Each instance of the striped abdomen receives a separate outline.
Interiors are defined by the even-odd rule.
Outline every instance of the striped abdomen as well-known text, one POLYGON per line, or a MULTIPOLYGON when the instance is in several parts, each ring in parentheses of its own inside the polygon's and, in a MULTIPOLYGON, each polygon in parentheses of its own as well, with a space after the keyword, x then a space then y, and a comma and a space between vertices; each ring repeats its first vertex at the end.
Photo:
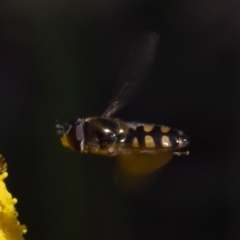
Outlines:
POLYGON ((133 149, 141 149, 154 152, 158 150, 176 150, 184 147, 189 144, 189 140, 187 136, 181 131, 168 127, 161 125, 150 124, 136 123, 126 123, 129 127, 129 131, 126 138, 124 142, 133 149))

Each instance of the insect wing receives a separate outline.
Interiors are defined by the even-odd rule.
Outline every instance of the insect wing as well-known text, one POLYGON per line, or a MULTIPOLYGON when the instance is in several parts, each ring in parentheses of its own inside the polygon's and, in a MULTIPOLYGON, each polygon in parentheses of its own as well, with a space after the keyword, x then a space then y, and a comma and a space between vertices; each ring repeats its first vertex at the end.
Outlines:
POLYGON ((155 177, 154 173, 163 167, 171 160, 173 156, 173 152, 160 152, 157 154, 148 154, 140 153, 130 154, 118 155, 117 157, 115 175, 115 183, 119 189, 126 192, 137 191, 135 190, 146 188, 151 180, 155 177))
POLYGON ((160 35, 155 32, 148 31, 141 34, 134 43, 127 57, 126 65, 118 81, 113 93, 113 97, 108 107, 102 116, 103 117, 109 117, 118 111, 126 105, 131 97, 133 96, 137 86, 147 78, 152 67, 156 53, 160 35))

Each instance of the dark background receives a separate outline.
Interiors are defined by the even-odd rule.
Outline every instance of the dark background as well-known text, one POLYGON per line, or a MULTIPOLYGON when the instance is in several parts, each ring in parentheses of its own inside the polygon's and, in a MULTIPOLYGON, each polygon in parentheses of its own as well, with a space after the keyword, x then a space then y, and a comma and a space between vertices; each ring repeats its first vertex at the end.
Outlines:
POLYGON ((240 160, 239 155, 240 137, 240 112, 240 21, 239 14, 240 4, 238 0, 202 1, 184 0, 180 1, 162 0, 143 1, 132 0, 128 1, 108 0, 32 1, 22 0, 20 1, 1 1, 0 6, 0 152, 7 159, 9 167, 8 188, 19 201, 16 206, 19 213, 19 220, 28 226, 27 239, 127 239, 131 240, 144 239, 240 239, 240 212, 240 160), (134 33, 148 28, 162 34, 153 70, 143 90, 136 95, 127 108, 118 113, 118 117, 127 120, 137 120, 164 124, 184 130, 191 136, 190 156, 173 159, 167 166, 156 174, 154 182, 146 189, 131 193, 123 193, 113 184, 114 160, 103 157, 76 154, 62 147, 54 128, 56 116, 61 123, 74 116, 89 116, 100 115, 106 107, 127 54, 127 47, 134 33))

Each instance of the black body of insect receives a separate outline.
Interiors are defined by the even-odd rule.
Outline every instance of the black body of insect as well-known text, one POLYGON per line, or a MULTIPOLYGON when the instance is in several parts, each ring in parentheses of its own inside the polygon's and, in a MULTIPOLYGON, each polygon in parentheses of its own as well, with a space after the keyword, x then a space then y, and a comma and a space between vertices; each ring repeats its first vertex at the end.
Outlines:
POLYGON ((126 66, 118 82, 116 90, 112 100, 109 106, 103 114, 99 117, 94 117, 84 118, 76 117, 62 125, 56 124, 57 133, 60 135, 63 146, 82 153, 91 153, 109 156, 114 156, 119 154, 124 155, 136 153, 159 154, 163 152, 167 152, 177 155, 187 155, 188 151, 181 150, 189 144, 189 138, 183 132, 167 126, 156 124, 147 124, 139 122, 126 122, 116 118, 112 118, 113 114, 118 111, 126 105, 132 96, 136 86, 146 78, 152 66, 156 52, 159 39, 159 34, 152 32, 145 32, 134 45, 127 58, 126 66))

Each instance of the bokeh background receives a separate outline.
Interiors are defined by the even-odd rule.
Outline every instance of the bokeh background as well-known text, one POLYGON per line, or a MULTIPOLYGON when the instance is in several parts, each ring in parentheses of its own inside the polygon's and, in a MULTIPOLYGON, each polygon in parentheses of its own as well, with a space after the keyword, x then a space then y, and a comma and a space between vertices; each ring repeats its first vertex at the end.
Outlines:
POLYGON ((179 1, 165 0, 132 0, 128 1, 108 0, 101 1, 95 0, 61 0, 41 0, 0 1, 0 152, 7 159, 9 167, 8 188, 19 201, 17 208, 20 214, 19 219, 29 227, 25 239, 87 239, 141 240, 150 239, 224 239, 231 240, 240 238, 240 157, 239 153, 240 139, 240 116, 239 112, 240 104, 240 2, 236 0, 204 1, 183 0, 179 1), (103 157, 77 154, 62 147, 54 128, 56 118, 63 123, 73 116, 91 116, 100 115, 106 107, 115 83, 124 64, 129 42, 134 33, 147 29, 161 33, 161 39, 153 70, 142 91, 137 94, 126 108, 116 115, 122 119, 165 124, 186 131, 191 137, 190 156, 173 159, 165 168, 155 174, 154 181, 143 189, 133 192, 124 192, 117 188, 113 180, 115 160, 103 157))

